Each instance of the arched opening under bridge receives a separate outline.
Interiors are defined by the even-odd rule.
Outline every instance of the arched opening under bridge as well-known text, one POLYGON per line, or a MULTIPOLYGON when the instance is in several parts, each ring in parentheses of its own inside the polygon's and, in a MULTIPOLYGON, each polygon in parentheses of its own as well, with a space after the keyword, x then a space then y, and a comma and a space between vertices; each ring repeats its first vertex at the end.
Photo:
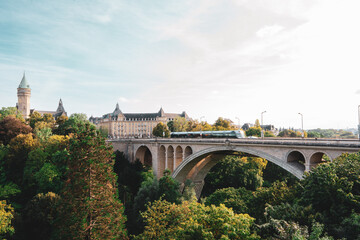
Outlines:
POLYGON ((180 165, 183 160, 183 150, 181 146, 177 146, 176 148, 175 157, 175 168, 180 165))
POLYGON ((184 158, 185 159, 193 153, 193 151, 191 147, 189 146, 188 145, 185 149, 184 158))
POLYGON ((175 179, 181 183, 183 183, 189 178, 195 185, 195 190, 198 198, 200 196, 204 182, 206 176, 212 167, 216 165, 224 156, 229 155, 238 155, 239 152, 247 154, 250 156, 263 158, 275 164, 289 172, 298 178, 302 178, 304 170, 304 165, 300 165, 285 161, 269 154, 256 150, 244 147, 237 147, 230 149, 226 146, 222 147, 218 147, 208 148, 198 152, 191 155, 182 162, 175 170, 172 175, 175 179))
POLYGON ((292 165, 293 166, 302 170, 303 171, 305 171, 305 159, 304 154, 299 151, 295 150, 290 152, 289 152, 286 158, 287 159, 287 163, 292 165))
POLYGON ((162 177, 166 166, 166 149, 164 145, 160 146, 158 154, 158 170, 159 176, 157 177, 162 177))
POLYGON ((174 170, 174 148, 171 146, 169 146, 167 152, 167 169, 169 169, 172 173, 174 170))
POLYGON ((135 155, 135 159, 138 159, 143 165, 147 166, 152 167, 152 156, 151 152, 149 148, 145 146, 142 146, 138 148, 135 155))
POLYGON ((332 159, 324 152, 317 152, 313 154, 312 154, 310 158, 310 166, 311 168, 315 167, 319 164, 327 162, 334 160, 332 159))

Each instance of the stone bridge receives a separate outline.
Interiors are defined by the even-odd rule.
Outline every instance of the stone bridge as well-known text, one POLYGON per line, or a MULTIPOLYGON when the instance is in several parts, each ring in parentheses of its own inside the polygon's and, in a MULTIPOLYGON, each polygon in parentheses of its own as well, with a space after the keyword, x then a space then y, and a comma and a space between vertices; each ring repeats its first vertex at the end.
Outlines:
POLYGON ((195 189, 198 197, 200 196, 206 175, 209 171, 222 157, 240 152, 263 158, 283 168, 298 178, 302 178, 305 171, 308 171, 323 161, 323 154, 327 155, 332 160, 346 152, 351 153, 360 151, 360 142, 356 140, 332 139, 296 139, 274 138, 252 139, 247 138, 241 139, 187 139, 183 138, 173 139, 166 138, 138 139, 117 139, 107 141, 113 145, 114 149, 122 152, 127 156, 130 161, 140 160, 143 164, 152 166, 155 174, 159 179, 162 176, 165 169, 169 169, 172 173, 172 177, 183 183, 188 179, 192 180, 195 184, 195 189))

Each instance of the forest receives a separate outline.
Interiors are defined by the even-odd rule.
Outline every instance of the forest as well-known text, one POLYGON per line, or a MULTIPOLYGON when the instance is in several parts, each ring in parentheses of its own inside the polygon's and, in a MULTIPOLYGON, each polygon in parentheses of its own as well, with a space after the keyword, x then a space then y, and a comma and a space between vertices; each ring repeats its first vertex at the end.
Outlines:
MULTIPOLYGON (((194 184, 188 180, 183 187, 172 178, 170 170, 165 170, 163 177, 158 179, 153 173, 151 167, 142 165, 139 161, 129 163, 123 153, 113 150, 111 145, 107 144, 105 137, 95 126, 88 122, 83 114, 74 114, 69 117, 61 117, 55 120, 50 114, 41 115, 35 111, 26 122, 17 112, 15 108, 1 108, 0 116, 0 238, 5 239, 193 239, 263 239, 299 240, 360 239, 360 153, 344 154, 332 161, 327 161, 305 174, 304 178, 299 180, 281 168, 263 159, 242 153, 225 157, 211 169, 206 178, 200 199, 195 198, 194 184)), ((219 122, 218 129, 223 128, 219 122)))

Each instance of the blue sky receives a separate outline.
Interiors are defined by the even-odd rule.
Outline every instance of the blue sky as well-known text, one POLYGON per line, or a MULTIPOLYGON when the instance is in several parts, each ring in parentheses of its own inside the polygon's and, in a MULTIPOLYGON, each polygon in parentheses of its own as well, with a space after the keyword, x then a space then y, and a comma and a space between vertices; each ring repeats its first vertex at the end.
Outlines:
POLYGON ((187 112, 191 117, 199 119, 202 115, 210 124, 219 116, 229 118, 237 123, 236 116, 243 122, 254 122, 265 109, 264 124, 273 124, 277 127, 301 127, 299 112, 304 114, 304 128, 336 128, 357 127, 357 107, 360 102, 359 66, 360 52, 359 3, 355 0, 338 1, 332 0, 203 0, 166 1, 76 0, 49 1, 41 0, 0 0, 0 106, 14 106, 17 100, 16 90, 24 71, 32 89, 31 107, 40 110, 55 110, 60 97, 68 113, 82 112, 90 116, 100 116, 113 110, 118 101, 123 112, 156 112, 162 106, 166 112, 187 112))

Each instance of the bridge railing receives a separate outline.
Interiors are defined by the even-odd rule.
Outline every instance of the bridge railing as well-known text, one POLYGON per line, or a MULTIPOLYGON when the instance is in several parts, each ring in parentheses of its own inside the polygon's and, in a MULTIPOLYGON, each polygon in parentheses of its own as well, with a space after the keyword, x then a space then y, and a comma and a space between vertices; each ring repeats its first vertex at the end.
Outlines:
POLYGON ((233 144, 244 144, 267 145, 290 145, 313 146, 328 146, 339 147, 360 148, 360 142, 356 139, 343 139, 305 138, 277 138, 279 137, 272 138, 268 137, 266 138, 207 138, 133 138, 111 139, 107 140, 110 142, 117 142, 128 141, 136 143, 137 142, 156 143, 156 142, 165 144, 168 143, 186 143, 211 144, 233 144))

